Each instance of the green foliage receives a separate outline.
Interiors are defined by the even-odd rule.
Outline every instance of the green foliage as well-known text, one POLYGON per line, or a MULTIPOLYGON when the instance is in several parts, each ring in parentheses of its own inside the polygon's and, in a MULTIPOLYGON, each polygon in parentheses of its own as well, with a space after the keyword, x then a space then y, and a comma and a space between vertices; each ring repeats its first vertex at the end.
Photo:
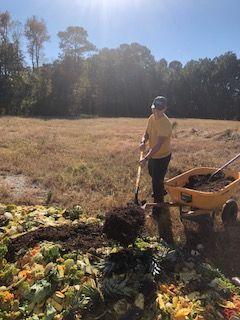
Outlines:
POLYGON ((89 285, 84 285, 82 288, 81 293, 85 299, 89 299, 88 308, 89 309, 93 309, 97 308, 100 303, 103 302, 103 298, 101 292, 96 288, 94 288, 89 285))
POLYGON ((60 256, 60 252, 59 247, 58 245, 44 245, 41 249, 41 253, 43 256, 46 263, 53 262, 55 262, 57 258, 61 257, 60 256))
POLYGON ((218 284, 220 289, 225 290, 231 292, 232 294, 236 294, 240 295, 240 288, 235 286, 230 280, 225 277, 222 277, 218 279, 218 284))
POLYGON ((63 315, 68 317, 72 319, 74 319, 74 315, 76 311, 85 310, 92 310, 96 308, 101 301, 102 303, 102 297, 100 293, 97 288, 94 288, 88 285, 84 285, 81 289, 81 290, 77 292, 71 289, 68 289, 65 294, 67 301, 68 308, 63 311, 63 315))
POLYGON ((29 295, 29 299, 33 304, 40 303, 46 300, 46 298, 50 296, 52 293, 51 284, 44 279, 37 282, 33 285, 31 286, 29 295))
POLYGON ((13 278, 17 273, 19 271, 14 264, 8 263, 7 263, 2 266, 1 265, 0 274, 0 286, 2 285, 6 286, 10 284, 11 283, 13 278))
POLYGON ((8 251, 8 249, 6 245, 1 245, 0 243, 0 260, 3 259, 8 251))
POLYGON ((46 308, 45 316, 44 316, 43 320, 53 320, 55 315, 57 314, 55 313, 57 313, 55 308, 51 305, 48 304, 46 308))
POLYGON ((221 272, 221 271, 216 268, 212 267, 211 265, 206 263, 203 263, 199 265, 198 268, 199 271, 206 280, 209 281, 209 282, 217 277, 218 278, 223 278, 224 276, 221 272))
POLYGON ((104 294, 108 297, 114 298, 125 297, 133 297, 135 296, 137 292, 133 287, 128 284, 129 280, 129 278, 124 275, 120 276, 117 276, 109 278, 105 278, 103 282, 103 286, 104 294))
MULTIPOLYGON (((18 287, 18 291, 20 294, 21 295, 26 298, 27 298, 30 292, 30 286, 28 282, 27 281, 23 281, 23 283, 22 281, 18 287)), ((27 305, 26 308, 27 310, 27 305)))
POLYGON ((84 210, 79 206, 75 206, 74 208, 66 210, 63 214, 63 216, 67 219, 69 219, 73 221, 79 219, 82 214, 84 214, 84 210))

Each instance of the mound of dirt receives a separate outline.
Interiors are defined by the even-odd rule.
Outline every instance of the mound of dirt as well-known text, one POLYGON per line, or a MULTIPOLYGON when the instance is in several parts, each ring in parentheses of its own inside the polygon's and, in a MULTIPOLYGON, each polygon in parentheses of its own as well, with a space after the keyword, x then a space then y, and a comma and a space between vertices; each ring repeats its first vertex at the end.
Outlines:
POLYGON ((227 177, 222 173, 218 173, 220 174, 216 174, 209 182, 208 179, 210 178, 211 174, 203 175, 194 175, 189 177, 189 182, 185 185, 184 186, 185 188, 208 192, 215 192, 220 190, 235 180, 233 177, 227 177))
POLYGON ((103 230, 107 237, 108 238, 113 240, 124 246, 126 246, 133 243, 140 234, 142 230, 144 225, 145 219, 144 211, 140 208, 136 206, 129 206, 123 207, 115 208, 107 213, 106 214, 105 222, 103 230))
POLYGON ((90 249, 92 248, 96 249, 107 245, 107 241, 102 231, 102 227, 96 224, 90 224, 78 223, 77 225, 67 224, 59 226, 48 226, 32 231, 26 233, 11 239, 9 246, 8 257, 9 261, 13 261, 16 257, 15 254, 20 250, 27 249, 34 246, 35 244, 43 241, 47 241, 56 242, 62 245, 63 248, 67 250, 76 250, 78 249, 84 252, 91 251, 90 249))

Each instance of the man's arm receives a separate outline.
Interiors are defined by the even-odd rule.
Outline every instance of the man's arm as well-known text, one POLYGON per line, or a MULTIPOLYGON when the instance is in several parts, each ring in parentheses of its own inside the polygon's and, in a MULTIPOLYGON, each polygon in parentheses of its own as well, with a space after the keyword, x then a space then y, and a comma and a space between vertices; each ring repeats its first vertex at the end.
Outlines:
POLYGON ((154 146, 153 148, 149 149, 148 153, 145 156, 140 163, 142 165, 144 165, 148 159, 154 155, 155 153, 159 151, 162 145, 167 138, 168 137, 165 137, 159 136, 157 142, 154 146))
POLYGON ((146 143, 147 142, 149 138, 149 135, 146 131, 144 135, 142 138, 141 143, 146 143))
POLYGON ((145 145, 149 138, 149 135, 146 131, 142 138, 140 145, 140 150, 143 151, 145 150, 145 145))

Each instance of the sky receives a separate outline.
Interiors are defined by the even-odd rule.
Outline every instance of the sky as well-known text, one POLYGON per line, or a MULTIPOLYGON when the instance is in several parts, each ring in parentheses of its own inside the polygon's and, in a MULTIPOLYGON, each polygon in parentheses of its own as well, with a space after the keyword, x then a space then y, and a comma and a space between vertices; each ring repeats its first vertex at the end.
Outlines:
POLYGON ((228 51, 236 53, 240 58, 240 0, 0 0, 0 12, 8 10, 11 14, 13 19, 25 23, 26 19, 34 15, 45 20, 51 38, 49 42, 45 44, 45 62, 51 62, 58 57, 59 52, 57 32, 65 30, 69 26, 80 26, 87 30, 89 40, 100 49, 104 47, 115 48, 124 43, 137 42, 148 47, 156 60, 164 58, 169 62, 173 60, 179 60, 184 64, 191 59, 212 58, 228 51))

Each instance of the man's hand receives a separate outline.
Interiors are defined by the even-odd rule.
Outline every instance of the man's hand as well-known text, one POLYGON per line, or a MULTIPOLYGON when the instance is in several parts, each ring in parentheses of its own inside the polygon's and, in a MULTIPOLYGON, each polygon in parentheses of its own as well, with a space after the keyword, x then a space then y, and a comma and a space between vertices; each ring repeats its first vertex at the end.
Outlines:
POLYGON ((141 160, 139 162, 142 167, 144 167, 147 162, 148 159, 146 157, 141 160))
POLYGON ((141 142, 139 146, 140 151, 145 151, 145 143, 143 142, 141 142))

